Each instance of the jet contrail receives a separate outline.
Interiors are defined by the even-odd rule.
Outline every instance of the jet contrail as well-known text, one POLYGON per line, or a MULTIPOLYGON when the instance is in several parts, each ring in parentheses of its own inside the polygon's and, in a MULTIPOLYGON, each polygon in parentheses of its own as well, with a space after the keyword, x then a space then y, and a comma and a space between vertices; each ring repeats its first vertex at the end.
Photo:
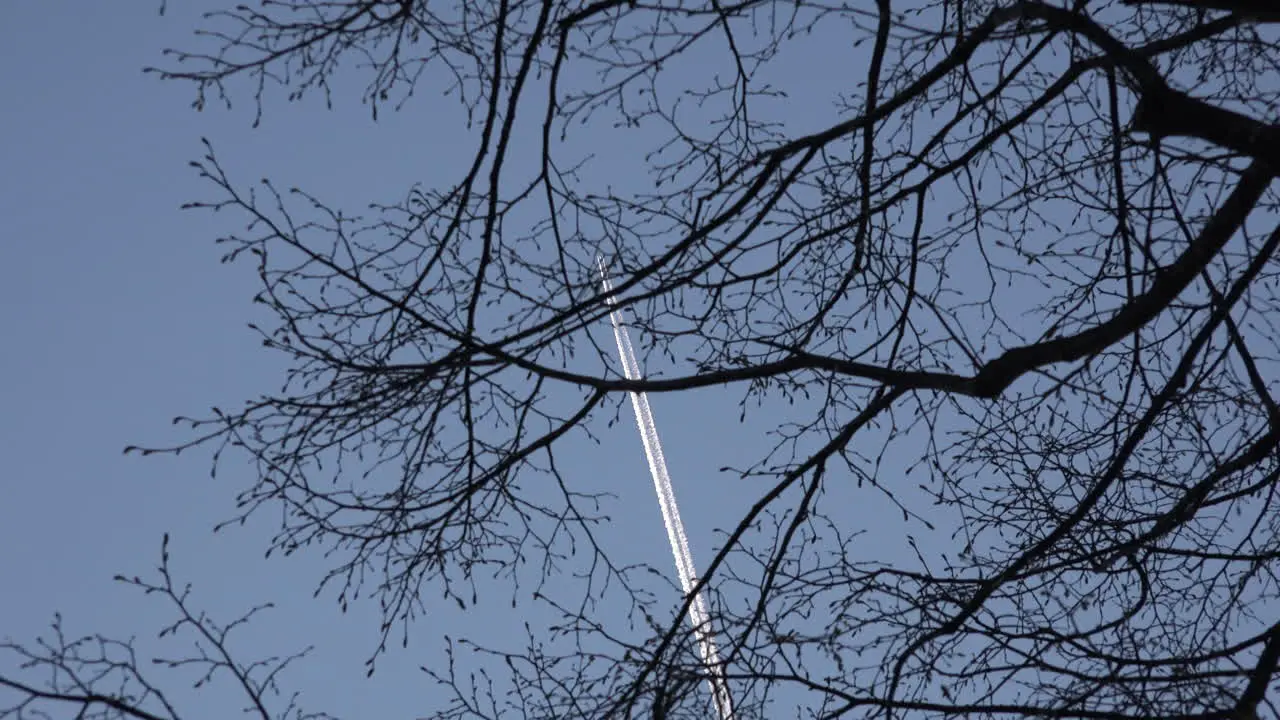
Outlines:
MULTIPOLYGON (((631 392, 630 396, 641 438, 650 469, 680 582, 686 596, 693 593, 697 580, 694 561, 682 523, 651 410, 645 392, 631 392)), ((704 665, 709 673, 708 682, 720 720, 730 720, 734 714, 718 650, 711 632, 708 610, 702 593, 693 594, 689 613, 704 665)), ((616 307, 613 291, 602 257, 597 257, 597 263, 610 312, 610 318, 625 378, 639 380, 642 375, 626 328, 616 307)))

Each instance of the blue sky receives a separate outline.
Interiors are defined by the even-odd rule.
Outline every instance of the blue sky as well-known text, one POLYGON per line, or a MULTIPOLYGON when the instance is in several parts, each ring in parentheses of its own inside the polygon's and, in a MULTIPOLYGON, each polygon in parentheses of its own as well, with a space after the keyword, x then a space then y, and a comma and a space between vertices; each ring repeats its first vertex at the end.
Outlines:
MULTIPOLYGON (((375 608, 364 604, 343 617, 332 601, 310 599, 324 561, 313 555, 264 561, 268 519, 214 537, 210 527, 231 514, 234 494, 250 480, 249 469, 234 455, 210 480, 207 452, 144 459, 120 454, 124 445, 180 440, 168 419, 231 404, 279 386, 281 366, 248 329, 257 282, 249 265, 221 266, 213 238, 228 225, 207 214, 179 211, 179 204, 210 194, 187 163, 201 153, 200 137, 212 140, 227 171, 245 181, 265 175, 285 186, 298 185, 347 209, 398 197, 414 182, 440 182, 468 158, 453 104, 428 99, 374 121, 349 95, 328 111, 319 100, 268 104, 261 128, 253 129, 250 103, 193 112, 191 88, 142 74, 141 67, 159 63, 162 48, 185 43, 196 23, 197 3, 172 3, 162 18, 153 3, 107 4, 51 0, 8 7, 0 39, 0 169, 0 318, 6 339, 0 363, 0 452, 5 459, 0 524, 0 637, 31 641, 60 610, 69 632, 138 637, 146 649, 168 608, 110 581, 115 573, 145 573, 157 564, 161 534, 169 532, 178 577, 194 583, 196 603, 224 620, 268 599, 280 607, 256 622, 238 646, 246 659, 316 645, 315 655, 299 664, 284 683, 303 692, 304 705, 349 717, 417 717, 431 704, 433 690, 416 667, 437 661, 441 633, 481 635, 519 629, 506 594, 481 599, 480 609, 464 614, 443 607, 414 628, 411 649, 391 653, 372 680, 364 681, 361 664, 377 641, 375 608)), ((724 524, 750 493, 730 493, 716 468, 745 460, 733 451, 744 444, 734 396, 710 390, 652 399, 696 557, 704 563, 715 549, 711 526, 724 524)), ((619 497, 609 535, 621 555, 669 569, 671 560, 628 406, 619 424, 601 432, 601 445, 582 443, 559 456, 566 473, 589 487, 612 489, 619 497)), ((215 717, 217 691, 204 694, 193 717, 215 717)))
MULTIPOLYGON (((321 122, 298 122, 304 113, 284 108, 273 125, 252 132, 246 112, 190 111, 188 90, 142 75, 142 66, 156 63, 163 46, 184 39, 195 21, 189 5, 160 18, 148 2, 117 6, 65 2, 16 5, 5 30, 0 89, 9 99, 0 109, 7 140, 0 145, 0 248, 0 304, 7 340, 0 362, 0 441, 6 461, 0 528, 2 635, 29 641, 61 610, 69 631, 150 638, 163 622, 162 606, 110 581, 115 573, 144 573, 156 565, 162 532, 172 532, 175 566, 210 612, 227 620, 254 604, 272 599, 283 606, 244 638, 246 655, 293 651, 311 644, 326 645, 325 653, 301 672, 318 679, 365 654, 371 638, 360 622, 339 620, 331 603, 307 602, 313 580, 304 560, 287 563, 262 561, 265 525, 213 538, 210 526, 228 515, 235 492, 248 478, 234 461, 216 482, 209 479, 207 454, 141 459, 120 454, 125 444, 176 439, 168 418, 244 398, 278 384, 278 364, 255 344, 246 326, 254 278, 246 269, 220 266, 209 220, 177 208, 204 190, 186 163, 200 152, 198 138, 206 134, 253 174, 277 168, 340 192, 329 163, 340 163, 367 188, 377 188, 396 169, 385 159, 375 163, 351 146, 329 142, 320 161, 315 145, 368 122, 357 113, 322 115, 321 122)), ((299 685, 320 695, 312 702, 352 711, 367 700, 362 685, 337 690, 314 679, 299 685)))
MULTIPOLYGON (((0 514, 0 637, 31 641, 60 610, 69 632, 140 638, 145 650, 169 615, 164 607, 110 581, 115 573, 145 573, 156 564, 162 533, 171 533, 175 568, 182 580, 194 583, 196 603, 224 621, 265 600, 280 606, 257 620, 234 648, 247 660, 317 646, 284 680, 308 706, 345 717, 408 718, 424 716, 440 699, 418 666, 437 666, 444 634, 494 641, 519 635, 526 616, 538 621, 526 596, 513 611, 508 592, 493 592, 467 613, 440 602, 412 629, 409 649, 393 649, 365 681, 362 664, 377 643, 377 608, 363 602, 343 616, 329 594, 313 601, 312 590, 328 564, 317 553, 265 560, 271 514, 214 537, 211 526, 233 514, 234 495, 252 480, 251 469, 233 453, 211 480, 208 451, 149 458, 121 455, 124 445, 175 442, 187 437, 168 423, 175 414, 200 415, 213 405, 231 406, 281 385, 283 366, 245 325, 258 317, 250 301, 259 285, 250 265, 219 265, 215 236, 241 225, 242 219, 178 210, 182 203, 211 196, 190 166, 207 136, 238 186, 267 176, 284 188, 298 186, 346 211, 398 200, 416 182, 429 187, 454 181, 472 156, 457 103, 423 91, 400 113, 384 112, 376 123, 349 87, 329 110, 317 96, 289 105, 277 94, 269 98, 261 127, 254 129, 251 103, 192 111, 193 89, 141 73, 167 46, 186 45, 201 8, 225 3, 170 3, 168 16, 157 15, 158 2, 122 4, 46 0, 9 7, 0 38, 0 241, 0 317, 6 339, 0 361, 0 451, 5 459, 0 514)), ((704 566, 718 548, 715 530, 737 520, 760 488, 716 469, 750 464, 766 446, 761 428, 779 423, 781 402, 739 421, 738 390, 709 390, 651 397, 696 559, 704 566)), ((559 467, 578 489, 613 492, 612 521, 601 533, 618 559, 671 570, 671 559, 629 407, 623 406, 618 424, 595 423, 601 443, 570 441, 559 448, 559 467)), ((848 32, 827 26, 770 63, 760 78, 793 90, 773 111, 796 132, 816 129, 831 120, 830 88, 814 81, 812 67, 842 65, 830 56, 854 50, 821 34, 848 32), (790 106, 829 112, 786 113, 790 106)), ((908 524, 875 490, 854 488, 846 473, 828 483, 827 509, 868 536, 855 542, 872 559, 915 564, 901 534, 910 530, 928 544, 920 524, 908 524)), ((604 125, 577 129, 579 140, 601 152, 594 170, 601 184, 626 183, 628 150, 625 132, 604 125)), ((221 717, 235 701, 225 686, 202 695, 190 717, 221 717)), ((978 253, 969 247, 950 268, 961 276, 978 253)), ((930 210, 940 215, 956 198, 932 197, 930 210)), ((887 465, 916 461, 899 445, 887 465)), ((595 341, 610 348, 609 327, 601 322, 595 341)), ((871 457, 879 448, 863 437, 855 449, 871 457)))

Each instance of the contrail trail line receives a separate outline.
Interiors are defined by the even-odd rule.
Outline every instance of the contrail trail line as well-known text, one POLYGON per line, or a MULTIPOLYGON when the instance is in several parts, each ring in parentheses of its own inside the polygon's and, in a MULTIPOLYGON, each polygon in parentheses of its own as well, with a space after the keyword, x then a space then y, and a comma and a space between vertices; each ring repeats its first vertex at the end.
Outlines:
MULTIPOLYGON (((630 392, 630 396, 681 585, 686 596, 692 594, 697 582, 696 567, 691 553, 666 465, 652 412, 644 392, 630 392)), ((709 673, 708 682, 720 720, 730 720, 734 714, 718 650, 711 632, 709 615, 703 594, 699 592, 693 595, 689 610, 689 618, 695 633, 703 663, 709 673)), ((611 284, 602 257, 597 257, 597 263, 610 311, 610 318, 625 377, 634 380, 642 379, 642 374, 625 325, 617 308, 611 284)))

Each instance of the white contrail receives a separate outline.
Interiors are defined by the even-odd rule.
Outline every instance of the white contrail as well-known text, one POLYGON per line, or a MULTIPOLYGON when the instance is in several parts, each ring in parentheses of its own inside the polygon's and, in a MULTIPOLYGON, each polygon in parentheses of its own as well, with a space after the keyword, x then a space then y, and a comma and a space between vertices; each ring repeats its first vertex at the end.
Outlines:
MULTIPOLYGON (((651 410, 645 392, 631 392, 630 396, 672 551, 681 586, 686 596, 693 593, 697 580, 694 561, 682 523, 651 410)), ((693 595, 689 613, 704 665, 709 673, 708 682, 720 720, 732 719, 732 706, 717 647, 712 634, 707 607, 702 592, 693 595)), ((597 257, 597 263, 607 302, 611 308, 610 318, 625 378, 639 380, 642 375, 626 328, 616 307, 613 291, 602 257, 597 257)))

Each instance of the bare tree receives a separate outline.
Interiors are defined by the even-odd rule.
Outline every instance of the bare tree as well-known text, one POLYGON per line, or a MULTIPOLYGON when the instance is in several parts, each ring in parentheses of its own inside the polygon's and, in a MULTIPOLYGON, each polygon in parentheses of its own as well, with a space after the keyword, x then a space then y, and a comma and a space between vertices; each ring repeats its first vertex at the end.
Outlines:
POLYGON ((84 720, 173 720, 206 716, 207 707, 189 709, 162 686, 180 679, 188 679, 196 689, 228 679, 245 714, 264 720, 333 720, 327 713, 308 712, 299 707, 297 694, 285 697, 277 680, 287 667, 311 651, 248 662, 236 658, 232 635, 271 605, 258 606, 229 622, 221 622, 198 608, 191 598, 191 586, 176 582, 170 565, 169 536, 164 535, 156 580, 119 576, 114 580, 161 599, 170 611, 170 623, 159 630, 159 636, 176 655, 141 653, 132 639, 125 641, 98 635, 68 636, 61 616, 56 614, 49 633, 28 646, 8 639, 0 643, 0 655, 41 680, 0 676, 0 687, 17 697, 10 705, 0 700, 0 718, 23 720, 29 718, 72 717, 84 720))
POLYGON ((750 465, 727 472, 760 493, 702 572, 739 717, 871 717, 1236 718, 1278 716, 1267 696, 1279 655, 1280 405, 1276 405, 1280 227, 1272 181, 1280 162, 1280 35, 1258 4, 1143 2, 718 0, 289 1, 215 12, 191 49, 173 52, 159 76, 196 86, 198 106, 248 90, 260 114, 278 93, 346 98, 355 80, 371 110, 415 111, 414 89, 444 81, 475 123, 457 137, 475 145, 474 161, 460 178, 434 177, 357 217, 302 191, 244 184, 209 151, 197 164, 215 194, 194 206, 238 213, 250 228, 220 241, 256 266, 275 326, 261 328, 264 343, 293 361, 283 392, 191 423, 195 444, 237 449, 256 462, 258 480, 239 497, 245 514, 286 509, 274 548, 327 547, 339 560, 325 579, 343 603, 370 592, 381 602, 383 644, 439 597, 470 603, 481 571, 505 578, 561 617, 522 646, 470 647, 490 678, 482 685, 456 663, 428 671, 453 695, 434 718, 707 717, 709 702, 678 597, 642 571, 615 563, 599 525, 610 505, 558 470, 557 451, 615 416, 627 390, 669 393, 726 385, 771 423, 774 441, 750 465), (609 312, 591 268, 605 254, 653 374, 630 382, 591 333, 609 312), (897 545, 908 562, 866 556, 845 502, 868 492, 899 506, 910 530, 874 542, 897 545), (601 621, 603 607, 624 608, 634 623, 601 621))

